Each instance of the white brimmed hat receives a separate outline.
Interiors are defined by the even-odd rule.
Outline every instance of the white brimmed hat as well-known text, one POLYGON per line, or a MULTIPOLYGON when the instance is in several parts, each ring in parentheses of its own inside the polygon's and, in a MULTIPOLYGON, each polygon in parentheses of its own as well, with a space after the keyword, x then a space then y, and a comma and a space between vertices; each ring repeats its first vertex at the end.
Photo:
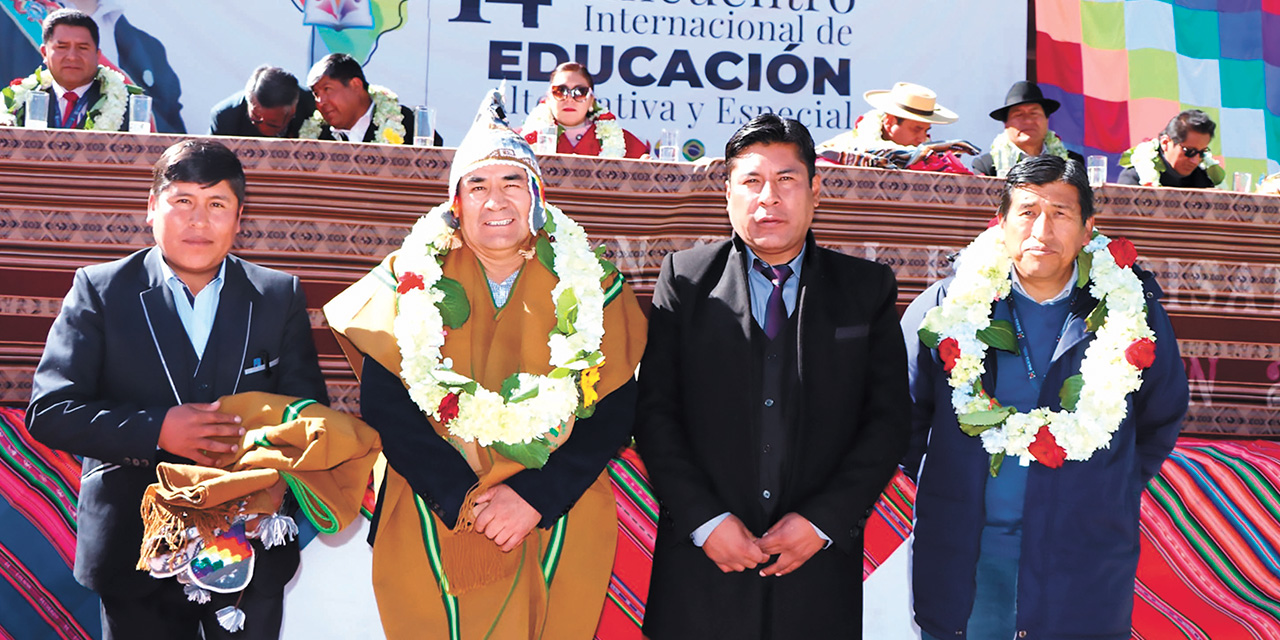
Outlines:
POLYGON ((864 95, 864 99, 875 108, 886 113, 902 118, 934 124, 948 124, 958 120, 958 115, 938 104, 936 95, 932 90, 920 85, 898 81, 891 90, 877 90, 867 91, 864 95))

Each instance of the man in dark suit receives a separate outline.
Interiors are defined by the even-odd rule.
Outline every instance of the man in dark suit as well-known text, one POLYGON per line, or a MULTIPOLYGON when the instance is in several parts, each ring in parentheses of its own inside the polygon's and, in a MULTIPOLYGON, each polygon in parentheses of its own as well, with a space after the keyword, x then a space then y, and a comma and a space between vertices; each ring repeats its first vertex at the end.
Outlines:
MULTIPOLYGON (((396 144, 412 144, 414 133, 414 111, 399 104, 396 96, 383 86, 370 86, 359 63, 347 54, 329 54, 315 63, 308 73, 307 84, 314 94, 316 107, 323 119, 317 139, 359 142, 378 142, 396 144), (386 106, 378 108, 381 100, 386 106)), ((437 133, 436 144, 442 144, 437 133)), ((304 133, 302 137, 313 137, 304 133)))
POLYGON ((213 107, 211 114, 210 134, 231 136, 297 138, 302 125, 314 111, 315 104, 310 92, 300 91, 297 79, 287 71, 278 67, 263 65, 254 70, 243 91, 237 92, 213 107))
MULTIPOLYGON (((61 4, 80 10, 90 17, 102 34, 110 30, 112 44, 98 52, 115 63, 131 82, 153 99, 153 116, 157 131, 165 133, 187 133, 181 115, 181 83, 167 57, 166 49, 160 40, 131 24, 118 2, 102 8, 96 0, 62 0, 61 4)), ((26 27, 39 18, 34 11, 12 15, 18 22, 0 19, 0 78, 20 77, 45 63, 40 51, 40 43, 30 40, 26 27)))
POLYGON ((79 269, 52 329, 35 375, 27 422, 32 435, 47 445, 84 457, 75 569, 77 581, 101 595, 104 638, 200 638, 247 638, 276 638, 280 627, 284 586, 297 570, 299 548, 295 542, 266 552, 255 540, 256 574, 243 594, 214 594, 206 605, 189 601, 178 581, 156 579, 134 568, 143 538, 139 504, 159 462, 212 465, 215 458, 235 449, 224 439, 244 434, 237 416, 219 412, 218 398, 239 392, 263 391, 328 401, 298 278, 227 255, 238 231, 244 195, 244 172, 234 153, 215 141, 187 140, 168 148, 155 167, 147 217, 157 245, 113 262, 79 269), (216 611, 237 602, 246 615, 244 630, 231 637, 216 621, 216 611))
POLYGON ((731 240, 667 255, 653 298, 648 344, 640 371, 636 438, 662 506, 644 632, 650 638, 858 638, 861 633, 863 527, 908 441, 910 412, 904 344, 896 328, 896 282, 890 268, 817 247, 809 230, 822 184, 814 169, 815 151, 809 132, 798 122, 763 113, 735 133, 726 146, 728 213, 735 233, 731 240))

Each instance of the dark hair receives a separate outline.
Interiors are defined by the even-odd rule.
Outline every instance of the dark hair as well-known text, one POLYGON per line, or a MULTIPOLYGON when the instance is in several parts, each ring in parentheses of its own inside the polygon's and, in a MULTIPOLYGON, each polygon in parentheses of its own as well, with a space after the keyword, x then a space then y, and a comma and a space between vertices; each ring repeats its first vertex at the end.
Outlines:
POLYGON ((589 88, 594 89, 594 81, 593 77, 584 65, 571 61, 560 64, 552 71, 551 76, 552 77, 561 72, 577 73, 583 76, 586 80, 589 88))
POLYGON ((153 167, 153 181, 150 192, 157 195, 171 184, 177 182, 194 183, 206 188, 226 180, 237 198, 238 205, 243 205, 245 198, 245 176, 242 165, 235 153, 221 143, 213 140, 191 139, 174 144, 167 149, 153 167))
POLYGON ((42 42, 48 42, 52 36, 55 28, 60 25, 85 28, 89 30, 96 49, 100 46, 99 30, 98 25, 89 15, 77 10, 64 8, 56 10, 48 15, 42 23, 42 42))
POLYGON ((1216 125, 1207 114, 1199 110, 1192 109, 1183 111, 1169 121, 1162 133, 1176 143, 1182 143, 1186 138, 1189 131, 1193 131, 1206 134, 1212 138, 1216 130, 1216 125))
POLYGON ((274 108, 292 106, 296 104, 299 97, 300 91, 296 77, 282 68, 267 65, 263 65, 256 68, 252 74, 245 88, 246 97, 250 97, 258 105, 264 108, 274 108))
POLYGON ((324 56, 312 66, 307 76, 307 87, 314 87, 322 77, 327 77, 347 85, 352 78, 357 78, 361 81, 364 88, 368 89, 368 83, 365 77, 360 63, 350 56, 342 53, 335 53, 324 56))
POLYGON ((1076 188, 1081 212, 1082 223, 1091 219, 1094 214, 1093 192, 1088 182, 1086 170, 1078 161, 1068 160, 1048 154, 1026 158, 1009 170, 1002 190, 998 212, 999 217, 1003 219, 1011 207, 1011 194, 1014 189, 1026 185, 1043 185, 1061 181, 1076 188))
POLYGON ((725 149, 726 169, 731 173, 736 158, 747 148, 756 144, 767 144, 780 143, 794 145, 808 172, 808 178, 812 180, 816 172, 815 168, 816 154, 812 137, 804 125, 793 119, 783 119, 770 112, 765 112, 757 116, 735 132, 726 144, 725 149))

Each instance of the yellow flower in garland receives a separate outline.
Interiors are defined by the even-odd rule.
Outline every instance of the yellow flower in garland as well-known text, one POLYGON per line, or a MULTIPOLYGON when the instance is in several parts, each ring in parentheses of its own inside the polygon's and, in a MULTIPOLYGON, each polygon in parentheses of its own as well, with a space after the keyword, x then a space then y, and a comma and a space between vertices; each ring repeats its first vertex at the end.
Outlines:
POLYGON ((588 407, 594 404, 598 399, 598 395, 595 389, 595 385, 600 380, 599 365, 583 369, 580 380, 580 387, 583 395, 582 406, 588 407))
POLYGON ((395 145, 400 145, 404 143, 404 138, 396 131, 392 127, 388 126, 381 131, 382 138, 388 143, 395 145))

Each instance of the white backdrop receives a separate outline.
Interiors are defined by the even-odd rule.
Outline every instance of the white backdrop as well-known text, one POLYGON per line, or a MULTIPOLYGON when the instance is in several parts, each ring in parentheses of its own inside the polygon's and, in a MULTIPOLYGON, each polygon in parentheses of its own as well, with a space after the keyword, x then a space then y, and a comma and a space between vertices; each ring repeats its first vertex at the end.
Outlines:
POLYGON ((406 0, 347 0, 332 4, 389 16, 372 30, 350 29, 340 32, 305 25, 302 0, 224 0, 214 3, 174 3, 170 0, 123 0, 129 21, 162 41, 182 83, 183 119, 191 133, 207 131, 209 108, 242 86, 250 71, 260 63, 277 64, 303 78, 312 61, 336 48, 365 60, 369 81, 393 88, 408 105, 429 104, 437 109, 446 145, 459 142, 484 91, 507 77, 513 124, 517 126, 546 88, 545 74, 561 59, 579 59, 602 78, 596 92, 641 139, 655 139, 661 128, 679 128, 684 139, 697 138, 716 156, 732 130, 763 108, 801 119, 819 142, 850 127, 853 119, 869 108, 861 97, 865 90, 889 88, 896 80, 916 81, 937 91, 940 103, 962 115, 958 123, 933 128, 936 139, 965 138, 984 148, 1001 127, 985 114, 1001 104, 1008 86, 1025 75, 1026 3, 1021 0, 918 0, 908 3, 885 0, 406 0))

